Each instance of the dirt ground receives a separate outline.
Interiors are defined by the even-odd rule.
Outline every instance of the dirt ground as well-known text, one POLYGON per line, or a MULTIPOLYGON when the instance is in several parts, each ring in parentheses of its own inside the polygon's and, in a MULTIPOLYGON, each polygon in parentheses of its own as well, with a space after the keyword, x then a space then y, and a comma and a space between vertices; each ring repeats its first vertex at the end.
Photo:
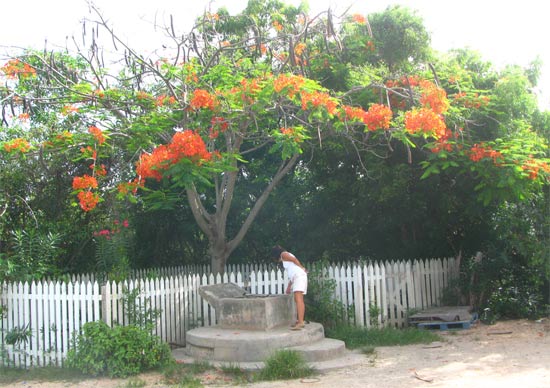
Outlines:
MULTIPOLYGON (((366 355, 364 362, 350 367, 323 372, 307 379, 238 385, 254 388, 310 387, 314 388, 357 387, 365 388, 424 387, 481 387, 485 388, 500 387, 516 387, 529 388, 550 387, 550 317, 537 322, 522 320, 499 322, 494 325, 475 324, 471 329, 456 331, 442 332, 442 341, 426 345, 413 345, 398 347, 379 347, 373 355, 366 355)), ((77 383, 71 382, 55 382, 21 381, 10 385, 10 387, 34 388, 74 387, 79 388, 122 388, 132 386, 136 381, 104 379, 92 379, 77 383)), ((146 388, 162 388, 169 387, 158 373, 149 373, 138 376, 146 388)), ((222 378, 213 371, 203 374, 202 382, 205 386, 214 387, 236 385, 230 381, 222 378)))

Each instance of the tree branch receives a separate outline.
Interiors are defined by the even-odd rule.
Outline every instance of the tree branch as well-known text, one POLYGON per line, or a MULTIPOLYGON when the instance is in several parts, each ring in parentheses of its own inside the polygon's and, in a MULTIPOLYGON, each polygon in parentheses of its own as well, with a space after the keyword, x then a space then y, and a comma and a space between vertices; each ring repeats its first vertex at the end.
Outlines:
POLYGON ((211 227, 211 215, 206 211, 194 186, 187 186, 186 189, 187 198, 192 211, 194 217, 200 229, 206 234, 209 239, 213 238, 214 234, 211 227))
POLYGON ((230 253, 237 247, 244 237, 263 206, 267 200, 270 194, 280 182, 296 164, 299 159, 299 154, 295 154, 288 160, 283 162, 271 181, 257 200, 251 210, 236 236, 232 240, 228 242, 228 253, 230 253))

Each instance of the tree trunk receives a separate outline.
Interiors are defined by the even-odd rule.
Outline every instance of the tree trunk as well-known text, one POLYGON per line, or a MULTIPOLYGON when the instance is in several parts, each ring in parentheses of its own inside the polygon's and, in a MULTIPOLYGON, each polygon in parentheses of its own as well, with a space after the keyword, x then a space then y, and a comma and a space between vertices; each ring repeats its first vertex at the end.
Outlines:
POLYGON ((228 245, 225 241, 210 241, 209 251, 211 266, 211 272, 214 274, 223 274, 225 271, 225 265, 229 256, 228 245))

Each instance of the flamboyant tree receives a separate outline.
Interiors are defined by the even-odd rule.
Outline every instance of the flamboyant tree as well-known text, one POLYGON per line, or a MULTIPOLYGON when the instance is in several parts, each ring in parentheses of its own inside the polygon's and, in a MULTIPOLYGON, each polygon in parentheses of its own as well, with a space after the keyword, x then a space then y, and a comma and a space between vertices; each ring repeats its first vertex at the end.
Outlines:
MULTIPOLYGON (((330 12, 310 19, 302 7, 294 8, 275 1, 251 0, 243 13, 232 17, 224 10, 203 15, 189 34, 178 34, 172 24, 165 29, 175 46, 174 55, 153 60, 145 58, 118 38, 101 14, 97 12, 89 51, 80 48, 78 58, 58 53, 28 52, 10 60, 1 68, 7 83, 2 91, 3 127, 19 125, 32 131, 40 127, 44 134, 32 144, 21 136, 4 139, 2 152, 12 158, 22 155, 39 160, 45 156, 72 149, 78 165, 72 171, 72 189, 82 211, 93 212, 117 188, 118 196, 166 207, 186 200, 199 227, 208 240, 212 270, 221 273, 228 258, 244 237, 271 193, 298 163, 305 150, 321 149, 328 136, 346 137, 357 151, 357 155, 401 143, 406 148, 428 146, 438 158, 426 163, 426 176, 449 167, 463 167, 476 172, 483 198, 483 187, 501 187, 501 180, 494 184, 493 170, 511 177, 501 191, 513 184, 517 195, 525 195, 532 185, 540 184, 548 172, 547 160, 541 158, 538 141, 513 138, 519 145, 510 150, 508 141, 501 144, 473 143, 466 125, 472 111, 487 103, 483 95, 461 90, 459 81, 448 84, 455 97, 450 100, 435 71, 426 71, 422 63, 405 66, 387 50, 377 52, 377 42, 383 42, 382 31, 372 31, 368 19, 359 15, 344 18, 339 25, 330 12), (125 65, 112 74, 103 63, 96 39, 99 29, 108 31, 116 47, 124 52, 125 65), (261 179, 264 187, 249 195, 245 209, 233 209, 235 192, 240 180, 261 179), (267 154, 279 154, 279 163, 257 173, 254 159, 267 154), (346 75, 340 82, 319 82, 312 79, 319 72, 334 75, 334 68, 346 75), (228 235, 229 216, 238 226, 228 235)), ((398 12, 394 24, 406 16, 398 12)))

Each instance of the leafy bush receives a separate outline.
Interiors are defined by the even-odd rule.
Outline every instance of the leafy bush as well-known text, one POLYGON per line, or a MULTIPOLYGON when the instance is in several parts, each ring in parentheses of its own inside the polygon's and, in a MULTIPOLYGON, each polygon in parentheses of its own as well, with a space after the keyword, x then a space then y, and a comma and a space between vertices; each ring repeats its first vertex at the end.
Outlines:
POLYGON ((12 231, 8 243, 7 252, 0 254, 0 281, 29 281, 41 279, 45 277, 58 274, 59 270, 56 266, 56 260, 63 250, 61 247, 62 237, 59 233, 45 232, 30 227, 26 230, 18 230, 12 231))
POLYGON ((329 262, 323 261, 313 265, 308 274, 308 291, 304 298, 306 306, 306 315, 309 320, 321 323, 327 329, 333 328, 339 325, 348 323, 348 319, 350 312, 344 304, 335 298, 336 281, 327 277, 326 270, 329 262))
POLYGON ((128 220, 119 221, 115 219, 110 227, 94 232, 94 238, 96 249, 95 253, 96 257, 96 270, 104 275, 108 280, 115 281, 122 281, 127 278, 130 270, 130 263, 129 259, 133 241, 133 231, 129 227, 128 220))
POLYGON ((514 268, 516 269, 503 270, 499 279, 492 282, 492 291, 488 297, 486 305, 494 319, 505 318, 538 318, 546 313, 546 307, 543 302, 543 296, 537 283, 532 280, 537 278, 537 271, 532 268, 514 268))
POLYGON ((171 359, 171 354, 168 345, 161 342, 159 338, 151 334, 146 330, 133 325, 127 326, 115 326, 111 328, 102 321, 85 323, 81 334, 77 336, 74 347, 69 352, 67 360, 68 366, 73 367, 86 374, 94 376, 106 374, 111 377, 125 377, 139 373, 146 370, 161 366, 171 359))
POLYGON ((540 264, 531 262, 521 255, 514 251, 498 250, 492 247, 487 256, 481 256, 476 259, 463 259, 459 278, 444 294, 443 302, 448 304, 469 305, 484 315, 488 316, 487 321, 494 321, 499 319, 536 318, 546 314, 548 306, 544 301, 545 296, 544 287, 546 273, 540 264))
POLYGON ((144 329, 148 329, 152 330, 155 326, 157 318, 159 317, 162 311, 159 309, 155 309, 151 308, 149 299, 140 300, 141 287, 137 286, 131 290, 124 288, 123 293, 123 298, 124 310, 127 316, 129 323, 144 329))

